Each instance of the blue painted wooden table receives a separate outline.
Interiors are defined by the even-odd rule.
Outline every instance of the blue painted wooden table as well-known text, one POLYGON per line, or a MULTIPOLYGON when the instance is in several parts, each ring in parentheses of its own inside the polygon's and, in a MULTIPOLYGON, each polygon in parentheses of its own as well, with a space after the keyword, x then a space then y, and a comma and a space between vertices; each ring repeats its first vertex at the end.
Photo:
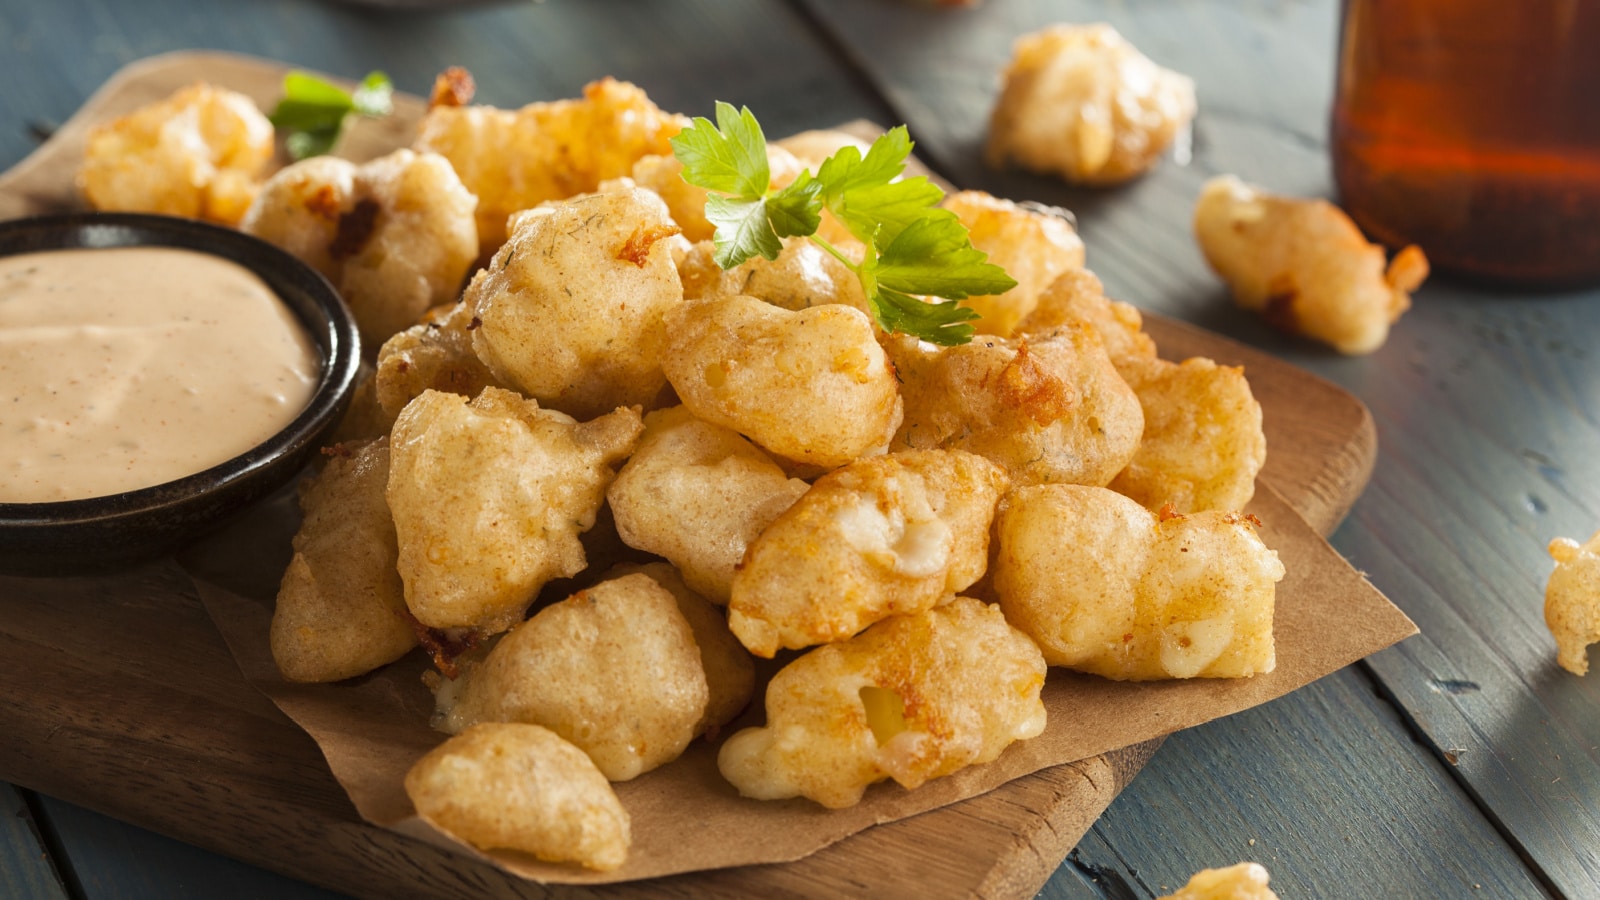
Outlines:
MULTIPOLYGON (((1419 624, 1423 634, 1264 707, 1173 736, 1044 887, 1048 897, 1149 897, 1181 884, 1193 870, 1254 858, 1271 869, 1283 897, 1472 896, 1600 897, 1600 675, 1581 680, 1558 670, 1540 612, 1551 536, 1587 537, 1600 523, 1600 293, 1496 294, 1435 278, 1376 355, 1348 359, 1272 333, 1234 307, 1202 262, 1188 229, 1191 206, 1203 179, 1227 171, 1291 194, 1331 193, 1325 142, 1338 16, 1333 0, 993 0, 971 11, 884 0, 676 0, 647 4, 605 0, 449 5, 423 10, 285 0, 245 0, 203 7, 178 0, 2 0, 0 33, 0 169, 12 165, 124 63, 181 47, 231 49, 347 76, 386 68, 404 90, 423 93, 443 66, 465 63, 478 75, 480 101, 506 106, 575 94, 586 81, 609 73, 642 84, 663 107, 702 115, 716 98, 751 105, 774 134, 861 118, 909 124, 920 155, 956 184, 1075 208, 1094 268, 1113 295, 1240 339, 1337 382, 1366 401, 1377 420, 1381 454, 1372 484, 1331 542, 1419 624), (1053 21, 1110 21, 1153 58, 1196 77, 1201 104, 1192 159, 1113 192, 1083 193, 1037 178, 991 173, 978 160, 984 124, 1012 38, 1053 21)), ((24 897, 323 896, 323 889, 212 854, 37 793, 0 785, 0 895, 24 897)))

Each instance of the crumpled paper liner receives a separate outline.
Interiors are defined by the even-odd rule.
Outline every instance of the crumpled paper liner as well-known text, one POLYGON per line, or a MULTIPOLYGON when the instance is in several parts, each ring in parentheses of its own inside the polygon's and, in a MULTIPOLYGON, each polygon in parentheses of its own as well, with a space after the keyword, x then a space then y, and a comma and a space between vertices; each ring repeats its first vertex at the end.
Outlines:
MULTIPOLYGON (((419 679, 427 663, 418 653, 373 674, 335 685, 297 685, 282 680, 270 655, 268 629, 277 582, 297 516, 288 491, 181 558, 246 677, 314 738, 361 816, 376 825, 481 858, 511 873, 543 882, 597 884, 801 858, 861 830, 973 797, 1023 775, 1134 745, 1272 700, 1417 632, 1413 624, 1330 547, 1274 490, 1262 483, 1249 510, 1262 520, 1262 540, 1278 551, 1288 573, 1278 587, 1275 621, 1277 669, 1251 679, 1123 683, 1052 669, 1042 695, 1050 718, 1042 736, 1012 745, 999 759, 907 791, 891 782, 875 785, 857 807, 830 811, 803 799, 767 802, 742 799, 715 769, 716 745, 697 740, 680 760, 614 788, 632 818, 633 844, 626 865, 604 874, 545 862, 515 852, 482 853, 454 840, 417 818, 403 789, 403 776, 415 760, 445 738, 427 726, 433 699, 419 679)), ((763 716, 759 701, 724 735, 763 716)))

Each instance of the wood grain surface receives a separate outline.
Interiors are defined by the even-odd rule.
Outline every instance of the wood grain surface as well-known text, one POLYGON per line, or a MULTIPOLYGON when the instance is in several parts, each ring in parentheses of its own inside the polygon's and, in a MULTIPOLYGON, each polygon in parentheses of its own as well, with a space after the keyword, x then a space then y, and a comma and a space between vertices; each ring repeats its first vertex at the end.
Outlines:
POLYGON ((65 898, 66 894, 39 834, 32 813, 22 795, 10 786, 0 785, 0 896, 48 899, 65 898))
MULTIPOLYGON (((294 878, 272 872, 145 829, 133 827, 117 819, 51 796, 34 794, 41 818, 49 823, 52 854, 69 888, 63 897, 85 898, 130 897, 175 900, 179 898, 269 897, 273 900, 328 900, 341 895, 294 878), (141 860, 137 867, 125 864, 128 858, 141 860)), ((25 893, 5 895, 21 898, 33 896, 25 893)))
MULTIPOLYGON (((153 565, 136 575, 108 579, 0 581, 0 594, 26 606, 2 627, 27 667, 52 684, 70 682, 44 644, 44 635, 116 598, 139 597, 139 621, 94 617, 93 628, 74 632, 79 659, 99 664, 98 677, 124 681, 125 689, 100 695, 111 708, 92 714, 96 753, 104 753, 122 737, 146 738, 158 721, 167 727, 151 745, 110 759, 44 751, 59 730, 39 738, 38 708, 16 697, 14 729, 27 735, 13 757, 0 755, 0 776, 296 876, 357 893, 386 894, 404 886, 393 880, 396 858, 405 858, 408 888, 447 896, 461 878, 496 896, 540 896, 551 891, 360 823, 327 772, 310 740, 240 680, 226 651, 188 658, 206 678, 151 672, 149 684, 126 683, 142 641, 126 644, 128 634, 155 635, 178 647, 218 638, 193 617, 194 595, 169 566, 153 565), (153 712, 176 683, 189 684, 189 705, 205 705, 192 724, 153 712), (197 797, 178 789, 186 777, 215 789, 197 797), (209 753, 239 756, 239 766, 216 766, 209 753), (295 793, 259 791, 262 784, 295 785, 295 793), (249 826, 229 827, 241 809, 251 809, 249 826), (419 867, 434 873, 419 886, 411 872, 419 867), (329 790, 336 796, 306 803, 307 794, 329 790), (295 732, 297 739, 265 734, 267 727, 295 732), (156 761, 160 740, 179 742, 156 761), (226 805, 205 802, 208 795, 230 797, 226 805), (227 674, 237 683, 214 695, 227 674), (349 830, 364 833, 359 843, 349 841, 349 830), (126 692, 144 695, 130 706, 126 692)), ((794 864, 712 872, 613 888, 603 893, 788 894, 836 890, 919 891, 935 883, 993 897, 1030 895, 1050 877, 1069 848, 1156 749, 1152 743, 1019 779, 990 794, 938 811, 870 830, 794 864)), ((1163 347, 1247 365, 1259 389, 1274 443, 1272 483, 1294 498, 1296 507, 1324 532, 1332 527, 1358 494, 1372 467, 1371 421, 1362 406, 1336 387, 1248 349, 1178 323, 1152 320, 1152 330, 1163 347)), ((74 204, 70 180, 87 128, 202 76, 269 101, 283 75, 281 66, 230 56, 182 53, 140 62, 112 80, 41 149, 0 180, 0 210, 45 212, 74 204)), ((393 143, 417 105, 408 100, 394 121, 359 135, 355 156, 393 143)), ((85 695, 44 697, 54 709, 82 710, 85 695)), ((256 560, 278 572, 285 561, 281 548, 256 560)))
MULTIPOLYGON (((1571 896, 1600 897, 1600 678, 1576 679, 1555 668, 1552 642, 1542 620, 1542 588, 1551 566, 1543 546, 1553 536, 1586 537, 1600 520, 1600 292, 1539 293, 1481 289, 1436 276, 1418 293, 1385 347, 1370 357, 1347 358, 1277 334, 1234 307, 1194 246, 1188 220, 1202 181, 1229 172, 1287 194, 1331 196, 1325 124, 1333 85, 1338 6, 1333 0, 1137 2, 995 2, 971 10, 905 12, 891 4, 804 0, 816 26, 833 37, 920 140, 918 151, 958 183, 1074 208, 1093 268, 1114 296, 1200 324, 1328 377, 1367 401, 1375 416, 1383 454, 1373 484, 1333 541, 1418 623, 1423 636, 1372 657, 1363 669, 1434 758, 1433 770, 1456 780, 1484 810, 1484 819, 1530 864, 1541 888, 1571 896), (980 159, 998 74, 1017 36, 1055 22, 1110 22, 1154 60, 1196 78, 1200 107, 1188 166, 1166 161, 1149 177, 1112 191, 1083 191, 1034 175, 989 171, 980 159)), ((1129 809, 1128 819, 1152 828, 1156 822, 1129 809)), ((1337 860, 1317 861, 1330 873, 1347 871, 1337 860)))
MULTIPOLYGON (((1195 190, 1204 176, 1228 170, 1287 193, 1330 193, 1324 135, 1337 26, 1337 0, 989 0, 977 10, 941 10, 890 0, 688 0, 509 3, 449 12, 380 12, 308 0, 246 1, 201 14, 186 0, 56 0, 47 4, 0 4, 0 167, 16 163, 121 65, 158 52, 195 47, 231 48, 353 78, 384 67, 405 90, 422 91, 441 66, 471 64, 486 102, 507 105, 571 95, 588 79, 609 73, 636 79, 667 107, 704 114, 714 98, 750 104, 773 130, 792 131, 853 118, 909 122, 922 154, 961 184, 1074 207, 1089 245, 1089 262, 1115 296, 1222 333, 1331 380, 1361 397, 1374 412, 1383 451, 1371 486, 1332 541, 1420 623, 1425 635, 1268 706, 1178 734, 1106 812, 1046 888, 1049 897, 1148 897, 1200 867, 1254 858, 1270 865, 1282 896, 1600 896, 1593 874, 1600 736, 1600 680, 1558 672, 1538 612, 1552 535, 1586 536, 1600 521, 1600 299, 1594 292, 1550 295, 1479 291, 1435 278, 1378 354, 1350 360, 1275 334, 1235 309, 1199 257, 1187 227, 1195 190), (1148 54, 1197 78, 1201 105, 1190 166, 1164 166, 1127 189, 1075 192, 1046 179, 984 171, 974 154, 1011 40, 1049 21, 1111 21, 1148 54)), ((62 871, 86 868, 77 897, 223 896, 249 893, 251 870, 30 794, 62 871)), ((258 872, 262 892, 282 883, 258 872)))
MULTIPOLYGON (((572 892, 521 881, 477 862, 361 823, 309 737, 243 680, 181 569, 167 561, 116 577, 53 580, 0 578, 0 652, 49 690, 5 690, 0 725, 10 737, 0 752, 0 777, 244 860, 360 896, 454 896, 468 886, 483 896, 518 897, 568 896, 572 892)), ((782 897, 859 886, 890 891, 951 878, 988 896, 1022 896, 1038 889, 1072 842, 1053 838, 1050 825, 1081 833, 1098 809, 1082 819, 1082 784, 1108 801, 1147 758, 1147 750, 1134 750, 1038 774, 956 807, 871 830, 795 864, 706 873, 595 892, 610 896, 735 896, 752 891, 782 897), (1008 865, 975 873, 968 864, 977 846, 1008 865), (1044 824, 1040 811, 1069 806, 1078 817, 1044 824)), ((283 563, 287 546, 265 557, 283 563)))

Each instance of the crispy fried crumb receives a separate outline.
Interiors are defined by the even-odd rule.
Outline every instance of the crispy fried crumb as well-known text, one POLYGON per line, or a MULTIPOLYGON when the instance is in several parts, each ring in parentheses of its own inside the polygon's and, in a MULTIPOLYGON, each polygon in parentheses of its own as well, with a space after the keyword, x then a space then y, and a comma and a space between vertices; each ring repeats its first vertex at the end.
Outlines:
POLYGON ((1568 538, 1556 538, 1549 543, 1548 552, 1557 563, 1546 586, 1545 619, 1558 647, 1558 664, 1575 675, 1585 675, 1588 670, 1587 646, 1600 641, 1600 531, 1582 545, 1568 538))
POLYGON ((1004 404, 1022 411, 1040 427, 1046 427, 1066 415, 1072 407, 1075 391, 1065 381, 1044 367, 1029 353, 1027 339, 1019 340, 1015 357, 1003 367, 999 375, 999 394, 1004 404))
POLYGON ((459 107, 468 105, 474 97, 476 88, 475 80, 468 69, 452 65, 436 77, 429 99, 429 109, 444 106, 459 107))
POLYGON ((657 224, 653 225, 642 225, 633 231, 617 252, 617 258, 628 262, 640 268, 644 268, 649 259, 650 248, 658 241, 680 234, 682 230, 674 224, 657 224))

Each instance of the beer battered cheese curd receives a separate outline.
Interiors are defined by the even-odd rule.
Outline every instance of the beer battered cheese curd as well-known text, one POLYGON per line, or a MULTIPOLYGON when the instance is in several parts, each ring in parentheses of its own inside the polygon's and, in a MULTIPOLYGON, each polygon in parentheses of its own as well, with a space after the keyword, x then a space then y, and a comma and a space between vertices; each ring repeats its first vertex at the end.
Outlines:
POLYGON ((100 497, 167 482, 205 470, 253 448, 289 424, 309 404, 321 366, 312 342, 289 309, 264 282, 242 266, 208 254, 174 248, 130 247, 64 250, 0 257, 0 502, 37 503, 100 497))

